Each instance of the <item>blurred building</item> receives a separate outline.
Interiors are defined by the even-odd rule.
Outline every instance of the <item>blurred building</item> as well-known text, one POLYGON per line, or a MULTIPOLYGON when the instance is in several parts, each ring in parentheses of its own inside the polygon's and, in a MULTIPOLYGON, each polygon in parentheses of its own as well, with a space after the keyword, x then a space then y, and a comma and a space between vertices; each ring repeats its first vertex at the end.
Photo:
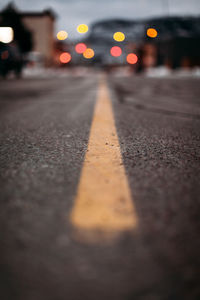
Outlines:
POLYGON ((18 11, 16 7, 11 2, 0 14, 0 26, 6 26, 15 27, 14 39, 20 37, 20 40, 26 41, 26 35, 21 31, 19 31, 19 24, 21 24, 31 33, 32 41, 32 48, 31 57, 34 57, 38 59, 46 66, 51 66, 54 62, 54 35, 55 15, 52 10, 45 10, 41 12, 22 12, 18 11))
POLYGON ((20 13, 23 22, 28 29, 32 32, 33 40, 33 52, 40 56, 42 60, 46 66, 50 66, 53 64, 54 60, 54 34, 55 14, 50 10, 46 10, 42 12, 26 12, 20 13))
POLYGON ((95 50, 95 57, 92 62, 95 62, 96 55, 100 64, 111 65, 126 65, 126 55, 132 52, 139 56, 137 64, 132 66, 135 70, 136 67, 138 71, 143 70, 160 65, 165 65, 174 69, 177 68, 185 68, 200 67, 200 16, 181 16, 175 17, 167 16, 141 20, 127 20, 117 19, 98 21, 91 26, 89 35, 87 37, 84 42, 95 50), (113 33, 118 31, 124 33, 126 37, 125 41, 119 44, 122 49, 123 54, 119 57, 111 57, 110 52, 111 47, 117 45, 113 39, 113 33), (155 39, 147 35, 147 28, 155 28, 158 34, 155 39))

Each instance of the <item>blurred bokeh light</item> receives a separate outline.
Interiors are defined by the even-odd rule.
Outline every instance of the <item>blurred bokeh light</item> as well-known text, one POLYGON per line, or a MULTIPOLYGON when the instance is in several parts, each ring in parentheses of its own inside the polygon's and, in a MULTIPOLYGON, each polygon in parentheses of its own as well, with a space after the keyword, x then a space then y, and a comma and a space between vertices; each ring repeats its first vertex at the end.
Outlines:
POLYGON ((13 29, 10 27, 0 27, 0 42, 7 43, 9 43, 13 41, 14 35, 13 29))
POLYGON ((70 62, 71 60, 71 54, 67 52, 65 52, 61 54, 60 57, 60 62, 64 64, 66 64, 70 62))
POLYGON ((67 39, 68 35, 69 34, 65 31, 59 31, 57 34, 57 39, 59 40, 63 40, 67 39))
POLYGON ((152 38, 156 38, 158 34, 157 30, 153 28, 148 28, 147 31, 147 36, 151 37, 152 38))
POLYGON ((138 58, 136 54, 132 53, 131 53, 127 55, 127 62, 130 64, 136 64, 138 62, 138 58))
POLYGON ((117 57, 121 56, 122 52, 122 49, 120 48, 121 47, 115 46, 111 48, 110 52, 112 56, 117 57))
POLYGON ((93 58, 95 54, 93 49, 89 48, 87 48, 85 52, 83 54, 84 58, 89 59, 93 58))
POLYGON ((113 39, 118 42, 121 42, 125 40, 125 34, 121 32, 117 32, 113 35, 113 39))
POLYGON ((86 44, 82 43, 78 43, 75 47, 75 51, 79 54, 83 54, 86 50, 87 48, 86 44))
POLYGON ((83 34, 87 32, 88 30, 88 26, 85 24, 80 24, 77 28, 78 33, 83 34))

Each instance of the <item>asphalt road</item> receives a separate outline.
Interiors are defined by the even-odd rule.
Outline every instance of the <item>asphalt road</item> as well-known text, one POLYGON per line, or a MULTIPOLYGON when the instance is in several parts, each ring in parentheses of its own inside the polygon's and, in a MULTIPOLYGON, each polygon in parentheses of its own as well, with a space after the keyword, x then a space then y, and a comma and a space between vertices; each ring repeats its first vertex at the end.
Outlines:
POLYGON ((90 243, 75 239, 69 219, 77 189, 87 147, 94 109, 97 97, 99 74, 85 77, 71 76, 64 78, 29 79, 0 81, 0 146, 1 150, 0 163, 1 186, 0 219, 0 300, 111 300, 200 300, 200 260, 199 256, 200 242, 200 218, 199 214, 200 204, 200 79, 190 78, 165 79, 138 77, 107 77, 121 152, 138 220, 138 226, 131 232, 125 232, 115 241, 109 242, 100 240, 90 243))

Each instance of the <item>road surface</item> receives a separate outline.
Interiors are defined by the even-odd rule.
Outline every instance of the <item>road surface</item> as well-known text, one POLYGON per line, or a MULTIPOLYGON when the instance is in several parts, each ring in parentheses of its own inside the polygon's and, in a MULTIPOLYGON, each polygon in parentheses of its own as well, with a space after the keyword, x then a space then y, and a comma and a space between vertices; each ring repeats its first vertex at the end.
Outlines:
POLYGON ((1 242, 0 247, 0 300, 111 300, 195 300, 200 299, 199 237, 200 181, 200 80, 196 78, 175 78, 115 77, 95 74, 91 76, 75 76, 48 78, 29 78, 17 80, 0 81, 0 172, 1 176, 0 229, 1 242))

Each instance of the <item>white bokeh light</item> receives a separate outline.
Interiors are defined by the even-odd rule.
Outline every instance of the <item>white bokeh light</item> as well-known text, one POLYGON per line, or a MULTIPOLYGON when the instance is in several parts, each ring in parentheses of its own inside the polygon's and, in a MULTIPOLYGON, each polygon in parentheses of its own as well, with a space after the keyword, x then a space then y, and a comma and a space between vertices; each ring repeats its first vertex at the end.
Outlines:
POLYGON ((13 29, 10 27, 0 27, 0 42, 6 43, 10 43, 13 39, 14 35, 13 29))

